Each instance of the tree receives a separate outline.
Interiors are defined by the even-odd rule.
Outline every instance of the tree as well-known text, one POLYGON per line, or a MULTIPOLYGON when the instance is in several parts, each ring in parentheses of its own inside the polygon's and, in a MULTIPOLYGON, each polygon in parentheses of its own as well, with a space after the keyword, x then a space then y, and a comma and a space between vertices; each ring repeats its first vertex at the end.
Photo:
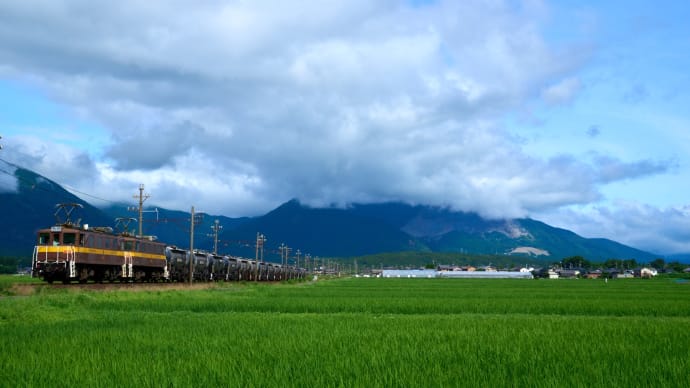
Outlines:
POLYGON ((664 259, 660 258, 658 258, 650 262, 650 266, 658 270, 664 269, 666 264, 664 259))
POLYGON ((639 266, 635 259, 627 259, 629 260, 624 260, 624 268, 627 269, 633 269, 639 266))
POLYGON ((17 267, 19 263, 19 260, 15 258, 5 257, 0 257, 0 274, 13 274, 17 272, 17 267))
POLYGON ((573 257, 569 257, 562 260, 562 264, 563 268, 587 268, 591 267, 591 263, 583 257, 581 256, 571 256, 573 257))
POLYGON ((688 267, 688 265, 677 262, 679 261, 675 261, 668 264, 668 265, 673 271, 678 273, 682 273, 684 269, 688 267))

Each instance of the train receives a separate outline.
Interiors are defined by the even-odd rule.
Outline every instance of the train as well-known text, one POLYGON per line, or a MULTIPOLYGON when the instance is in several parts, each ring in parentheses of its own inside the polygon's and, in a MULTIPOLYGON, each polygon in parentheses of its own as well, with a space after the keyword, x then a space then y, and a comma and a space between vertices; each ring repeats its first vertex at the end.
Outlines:
POLYGON ((294 279, 304 279, 307 275, 305 269, 295 267, 196 250, 191 251, 168 245, 151 237, 136 236, 126 233, 114 234, 112 228, 81 226, 71 223, 63 223, 38 230, 32 261, 32 277, 38 277, 51 284, 56 281, 66 284, 73 282, 86 283, 90 281, 97 282, 186 282, 191 281, 202 282, 225 281, 280 281, 294 279))

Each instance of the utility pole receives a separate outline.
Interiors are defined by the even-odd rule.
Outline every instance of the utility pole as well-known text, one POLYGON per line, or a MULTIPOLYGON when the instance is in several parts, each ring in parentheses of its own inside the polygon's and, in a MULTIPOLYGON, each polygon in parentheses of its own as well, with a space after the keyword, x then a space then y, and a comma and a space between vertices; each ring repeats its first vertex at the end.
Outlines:
POLYGON ((281 258, 281 266, 283 266, 284 262, 284 250, 286 246, 284 243, 281 243, 281 245, 279 247, 281 258))
POLYGON ((213 234, 208 236, 215 238, 214 239, 214 249, 213 253, 217 255, 218 236, 219 232, 223 227, 222 225, 219 225, 219 220, 216 219, 213 226, 211 226, 212 231, 213 229, 213 234))
POLYGON ((280 252, 280 265, 283 265, 283 247, 285 247, 285 243, 280 243, 280 247, 279 245, 278 249, 280 252))
POLYGON ((259 282, 258 281, 258 277, 259 261, 259 242, 260 234, 261 233, 257 232, 256 243, 255 262, 255 281, 259 282))
POLYGON ((190 253, 189 264, 189 282, 191 286, 193 279, 193 262, 195 257, 193 247, 194 249, 194 224, 195 219, 194 206, 191 206, 191 214, 190 221, 191 219, 190 230, 190 250, 189 255, 190 253))
POLYGON ((255 274, 255 281, 258 281, 259 271, 259 267, 260 263, 259 259, 263 260, 263 247, 265 240, 266 242, 266 237, 262 234, 258 232, 257 231, 256 250, 256 255, 255 259, 256 263, 255 274), (261 256, 259 258, 259 252, 261 252, 261 256))
POLYGON ((144 184, 139 184, 139 194, 132 197, 139 200, 138 212, 139 216, 138 221, 139 225, 138 232, 138 237, 143 237, 143 205, 144 201, 151 197, 147 194, 144 194, 144 184))

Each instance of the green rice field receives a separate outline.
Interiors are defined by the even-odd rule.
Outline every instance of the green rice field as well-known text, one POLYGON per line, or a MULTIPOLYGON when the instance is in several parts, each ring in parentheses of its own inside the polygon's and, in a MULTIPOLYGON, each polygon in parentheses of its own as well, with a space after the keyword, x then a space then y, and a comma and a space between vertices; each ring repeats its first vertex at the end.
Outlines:
POLYGON ((690 385, 690 283, 676 279, 574 280, 412 279, 349 278, 290 284, 228 283, 197 290, 178 287, 91 289, 18 285, 9 277, 0 278, 0 386, 91 387, 178 387, 201 386, 259 387, 445 387, 454 386, 509 387, 519 386, 540 387, 604 386, 609 387, 682 387, 690 385))

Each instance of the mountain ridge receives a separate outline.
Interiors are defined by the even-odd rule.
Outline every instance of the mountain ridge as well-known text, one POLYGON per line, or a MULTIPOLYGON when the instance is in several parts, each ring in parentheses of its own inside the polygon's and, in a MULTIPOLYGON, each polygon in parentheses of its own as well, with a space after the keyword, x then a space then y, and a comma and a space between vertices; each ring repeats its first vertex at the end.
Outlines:
MULTIPOLYGON (((582 256, 592 261, 601 261, 612 258, 634 258, 640 261, 650 261, 660 256, 605 239, 587 239, 567 230, 550 226, 542 222, 528 218, 499 220, 487 220, 475 213, 453 211, 447 208, 392 202, 373 204, 352 204, 344 208, 330 207, 316 208, 304 205, 297 199, 292 199, 261 216, 234 218, 205 214, 195 227, 195 248, 213 250, 213 239, 209 234, 216 218, 223 227, 219 237, 219 252, 252 257, 256 254, 254 244, 258 231, 268 237, 266 255, 279 261, 280 253, 277 247, 286 244, 301 252, 328 257, 351 257, 395 251, 450 252, 477 254, 516 254, 526 256, 549 252, 537 257, 545 261, 554 261, 571 256, 582 256)), ((14 177, 17 183, 15 188, 7 179, 0 181, 0 210, 12 220, 0 238, 0 255, 15 254, 29 254, 34 244, 36 230, 54 223, 55 204, 64 202, 85 204, 80 214, 86 224, 107 226, 113 224, 116 217, 132 214, 125 204, 114 204, 98 209, 70 193, 55 182, 23 168, 8 164, 3 172, 14 177)), ((158 208, 155 221, 152 214, 146 212, 144 230, 145 235, 155 235, 164 242, 182 247, 189 247, 190 216, 188 212, 158 208)))

